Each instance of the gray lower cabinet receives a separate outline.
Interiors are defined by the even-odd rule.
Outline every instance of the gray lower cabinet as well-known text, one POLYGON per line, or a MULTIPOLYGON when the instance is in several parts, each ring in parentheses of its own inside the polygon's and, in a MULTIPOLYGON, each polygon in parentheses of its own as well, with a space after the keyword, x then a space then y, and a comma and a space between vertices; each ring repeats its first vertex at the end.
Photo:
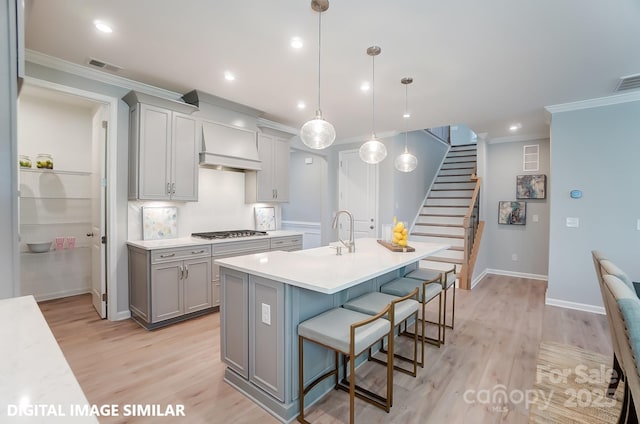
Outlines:
POLYGON ((221 360, 245 379, 249 379, 248 360, 248 343, 249 339, 248 312, 248 274, 227 269, 221 276, 221 292, 222 304, 227 306, 220 309, 221 348, 221 360))
POLYGON ((258 253, 265 252, 270 250, 271 241, 268 237, 263 239, 258 239, 235 241, 226 242, 212 245, 211 281, 212 299, 213 306, 220 306, 220 271, 219 266, 215 264, 215 260, 235 256, 258 253))
POLYGON ((149 329, 168 324, 181 318, 188 318, 192 314, 212 308, 211 273, 211 249, 209 245, 181 248, 149 250, 139 249, 129 245, 129 278, 130 308, 133 318, 149 329))
POLYGON ((275 251, 273 250, 292 251, 302 250, 303 246, 303 235, 296 235, 294 236, 272 237, 271 239, 270 250, 275 251))
POLYGON ((284 402, 285 370, 284 333, 284 311, 285 287, 283 283, 254 276, 250 276, 249 285, 249 380, 262 389, 280 401, 284 402))
POLYGON ((225 268, 222 273, 222 305, 220 318, 221 340, 221 360, 238 374, 282 403, 285 399, 285 378, 290 375, 290 370, 285 370, 285 361, 290 357, 289 352, 285 350, 285 284, 225 268))

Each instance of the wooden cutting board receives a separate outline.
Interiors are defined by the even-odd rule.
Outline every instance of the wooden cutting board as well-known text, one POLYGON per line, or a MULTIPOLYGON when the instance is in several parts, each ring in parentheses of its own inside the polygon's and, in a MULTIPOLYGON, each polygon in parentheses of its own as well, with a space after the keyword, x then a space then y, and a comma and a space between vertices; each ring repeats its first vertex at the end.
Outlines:
POLYGON ((391 243, 381 240, 377 240, 378 243, 390 250, 394 252, 414 252, 416 249, 408 245, 404 247, 398 246, 396 246, 391 243))

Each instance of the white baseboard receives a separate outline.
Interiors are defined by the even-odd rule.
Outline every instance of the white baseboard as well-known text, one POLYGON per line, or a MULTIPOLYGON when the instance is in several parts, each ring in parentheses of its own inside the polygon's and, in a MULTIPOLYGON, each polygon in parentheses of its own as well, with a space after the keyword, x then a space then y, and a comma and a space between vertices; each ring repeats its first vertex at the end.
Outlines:
POLYGON ((131 314, 129 310, 125 311, 120 311, 113 316, 113 315, 108 317, 110 321, 118 321, 125 320, 131 317, 131 314))
POLYGON ((546 275, 535 274, 529 273, 525 273, 512 271, 493 269, 486 269, 485 272, 487 274, 491 274, 509 276, 521 278, 533 279, 538 280, 548 281, 548 276, 546 275))
POLYGON ((478 285, 483 278, 488 274, 502 275, 507 276, 547 281, 548 277, 545 275, 517 272, 504 270, 492 269, 487 268, 481 272, 478 276, 472 279, 471 285, 471 289, 478 285))
POLYGON ((471 289, 472 289, 488 274, 487 269, 485 269, 482 273, 472 280, 471 285, 471 289))
POLYGON ((79 295, 89 293, 91 293, 91 288, 77 288, 79 289, 65 290, 56 292, 41 294, 33 295, 36 301, 39 302, 57 299, 67 297, 79 295))
POLYGON ((567 301, 558 299, 547 298, 545 302, 546 305, 553 306, 570 309, 583 311, 593 313, 604 315, 606 314, 605 308, 602 306, 598 306, 567 301))

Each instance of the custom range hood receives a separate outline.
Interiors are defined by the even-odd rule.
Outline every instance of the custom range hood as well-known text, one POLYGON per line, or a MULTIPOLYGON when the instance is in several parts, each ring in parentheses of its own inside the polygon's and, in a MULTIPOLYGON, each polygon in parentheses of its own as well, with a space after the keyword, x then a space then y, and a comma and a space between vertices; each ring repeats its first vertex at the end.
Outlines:
POLYGON ((255 127, 259 111, 197 90, 193 90, 183 96, 184 101, 198 107, 202 118, 202 148, 200 154, 200 165, 217 169, 241 170, 261 170, 262 168, 257 149, 257 135, 256 131, 238 126, 228 124, 222 120, 232 122, 237 121, 250 128, 255 127), (214 117, 208 120, 207 117, 214 117))

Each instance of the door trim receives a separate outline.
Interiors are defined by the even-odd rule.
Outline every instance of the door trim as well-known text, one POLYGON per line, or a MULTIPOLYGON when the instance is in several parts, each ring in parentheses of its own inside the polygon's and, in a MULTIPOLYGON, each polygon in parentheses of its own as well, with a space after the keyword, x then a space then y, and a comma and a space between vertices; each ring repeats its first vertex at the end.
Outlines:
POLYGON ((118 313, 117 261, 117 233, 118 235, 116 178, 117 172, 117 136, 118 98, 63 85, 25 75, 24 83, 86 98, 108 106, 108 131, 106 154, 106 169, 107 179, 106 202, 106 220, 108 224, 106 228, 107 244, 106 255, 107 292, 110 299, 107 303, 107 319, 111 321, 121 320, 130 317, 129 310, 118 313))
MULTIPOLYGON (((374 217, 376 225, 375 238, 380 236, 381 227, 379 221, 379 214, 380 194, 379 190, 380 186, 379 179, 379 164, 372 165, 367 163, 367 166, 375 166, 374 173, 375 171, 374 182, 375 201, 374 212, 374 217)), ((341 164, 345 153, 353 154, 354 153, 358 154, 359 150, 357 149, 349 149, 345 150, 338 151, 338 165, 337 169, 338 175, 338 188, 337 192, 338 196, 338 209, 343 209, 343 202, 340 195, 341 191, 342 177, 341 164)))

